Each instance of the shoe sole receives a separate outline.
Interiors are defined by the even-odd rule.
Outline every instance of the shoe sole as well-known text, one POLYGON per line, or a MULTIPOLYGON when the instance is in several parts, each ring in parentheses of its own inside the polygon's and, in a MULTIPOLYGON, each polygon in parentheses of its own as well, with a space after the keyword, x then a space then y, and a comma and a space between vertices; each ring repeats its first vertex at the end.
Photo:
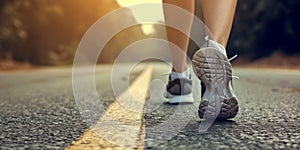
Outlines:
POLYGON ((206 87, 206 90, 202 98, 199 108, 198 113, 200 118, 205 119, 209 119, 214 118, 218 120, 224 120, 234 118, 237 114, 239 109, 238 104, 236 97, 232 94, 229 86, 232 75, 232 67, 227 57, 215 48, 209 47, 197 51, 193 57, 192 62, 194 70, 198 78, 203 82, 206 87))

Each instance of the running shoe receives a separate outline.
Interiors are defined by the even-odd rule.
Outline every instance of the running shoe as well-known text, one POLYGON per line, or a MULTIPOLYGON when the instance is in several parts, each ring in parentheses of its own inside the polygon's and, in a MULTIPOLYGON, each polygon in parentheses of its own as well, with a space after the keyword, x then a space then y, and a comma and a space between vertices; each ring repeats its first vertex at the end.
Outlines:
POLYGON ((213 46, 209 46, 211 47, 206 47, 202 48, 195 53, 192 60, 193 67, 194 71, 197 76, 202 82, 202 97, 198 111, 199 117, 204 119, 215 118, 219 120, 224 120, 234 118, 237 114, 239 109, 238 102, 233 90, 232 79, 233 79, 232 72, 232 66, 229 60, 224 52, 217 47, 213 46))
POLYGON ((194 101, 192 93, 192 82, 191 75, 189 75, 189 78, 185 78, 179 77, 181 78, 172 79, 171 75, 170 73, 168 83, 166 87, 166 91, 165 92, 164 97, 168 99, 168 103, 172 104, 187 103, 193 103, 194 101))

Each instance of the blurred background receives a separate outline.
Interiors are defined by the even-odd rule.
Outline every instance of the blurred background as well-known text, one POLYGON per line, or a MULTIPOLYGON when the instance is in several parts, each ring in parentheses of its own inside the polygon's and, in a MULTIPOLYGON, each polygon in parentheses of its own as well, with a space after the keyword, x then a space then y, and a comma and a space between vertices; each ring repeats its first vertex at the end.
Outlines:
MULTIPOLYGON (((90 26, 107 13, 122 7, 137 3, 142 1, 124 0, 90 0, 86 1, 80 0, 5 0, 0 0, 0 70, 6 70, 20 68, 30 68, 34 66, 49 66, 68 65, 72 64, 76 49, 81 39, 90 26)), ((292 0, 265 0, 263 1, 239 1, 236 17, 228 46, 229 55, 237 54, 241 57, 234 62, 239 65, 244 65, 286 67, 300 67, 300 40, 299 36, 300 30, 300 13, 296 11, 300 6, 300 1, 292 0)), ((126 47, 132 43, 139 40, 149 38, 157 38, 166 39, 165 26, 155 25, 137 25, 127 29, 114 36, 106 46, 99 60, 99 63, 112 63, 121 51, 126 47)), ((138 17, 142 16, 129 9, 124 9, 124 18, 111 18, 112 29, 114 24, 121 24, 125 22, 129 22, 138 23, 138 17)), ((158 52, 165 47, 154 46, 153 48, 158 52)), ((191 41, 190 47, 190 51, 197 49, 191 41)), ((157 16, 159 22, 164 22, 162 13, 161 16, 157 16)), ((146 2, 162 2, 159 0, 149 0, 146 2)), ((200 10, 196 10, 197 15, 200 10)))

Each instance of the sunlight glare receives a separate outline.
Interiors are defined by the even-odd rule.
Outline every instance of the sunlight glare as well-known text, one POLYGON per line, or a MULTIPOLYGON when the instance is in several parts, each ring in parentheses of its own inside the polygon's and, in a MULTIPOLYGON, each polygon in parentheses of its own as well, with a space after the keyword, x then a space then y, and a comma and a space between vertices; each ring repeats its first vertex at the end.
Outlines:
POLYGON ((155 32, 154 28, 153 30, 153 25, 151 24, 143 24, 142 26, 143 32, 147 35, 154 34, 155 32))
MULTIPOLYGON (((162 3, 162 0, 142 0, 144 1, 138 0, 117 0, 118 3, 123 7, 127 7, 133 5, 145 3, 162 3)), ((156 33, 155 32, 155 31, 152 24, 143 24, 142 27, 143 32, 147 35, 156 33)), ((151 17, 153 17, 157 18, 157 21, 162 21, 164 20, 163 16, 163 12, 162 8, 160 9, 158 9, 151 14, 152 15, 151 17)), ((140 19, 141 20, 144 20, 140 18, 150 17, 148 15, 149 14, 141 14, 137 12, 138 11, 131 9, 133 10, 131 10, 137 21, 137 22, 141 23, 140 19)))
POLYGON ((124 7, 136 4, 143 3, 162 3, 162 0, 142 0, 144 1, 138 0, 117 0, 120 5, 124 7))

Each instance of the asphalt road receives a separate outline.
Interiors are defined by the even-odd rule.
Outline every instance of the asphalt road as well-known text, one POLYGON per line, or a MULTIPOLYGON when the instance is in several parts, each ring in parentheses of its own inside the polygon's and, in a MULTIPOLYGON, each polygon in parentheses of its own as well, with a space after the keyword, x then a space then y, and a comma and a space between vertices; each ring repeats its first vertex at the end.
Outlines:
MULTIPOLYGON (((144 115, 146 132, 144 140, 147 149, 300 149, 300 75, 300 71, 260 69, 246 69, 240 68, 234 70, 234 74, 239 76, 241 79, 234 82, 236 94, 239 99, 240 111, 238 115, 234 120, 225 122, 216 122, 205 133, 199 133, 198 129, 201 122, 196 113, 199 101, 192 105, 169 105, 163 102, 161 97, 163 86, 162 82, 158 80, 154 80, 150 88, 151 92, 150 97, 147 102, 144 115), (175 136, 165 142, 164 140, 168 138, 164 133, 159 130, 153 130, 153 127, 159 127, 165 122, 167 122, 168 131, 173 131, 175 136), (177 114, 178 118, 171 117, 181 108, 183 111, 177 114), (177 125, 178 122, 184 125, 179 131, 177 125), (177 124, 172 126, 172 121, 177 124)), ((71 68, 50 68, 28 71, 6 72, 0 72, 0 149, 63 149, 67 147, 89 128, 81 117, 74 99, 72 89, 72 83, 71 68)), ((98 66, 96 70, 96 83, 98 94, 105 108, 107 107, 116 99, 112 91, 111 78, 111 66, 98 66)), ((123 87, 132 82, 142 71, 142 69, 135 69, 129 79, 123 75, 121 69, 114 79, 123 87)), ((156 64, 154 68, 153 79, 159 79, 166 82, 166 76, 160 75, 169 71, 168 67, 156 64)), ((84 78, 86 75, 84 72, 80 75, 84 78)))

